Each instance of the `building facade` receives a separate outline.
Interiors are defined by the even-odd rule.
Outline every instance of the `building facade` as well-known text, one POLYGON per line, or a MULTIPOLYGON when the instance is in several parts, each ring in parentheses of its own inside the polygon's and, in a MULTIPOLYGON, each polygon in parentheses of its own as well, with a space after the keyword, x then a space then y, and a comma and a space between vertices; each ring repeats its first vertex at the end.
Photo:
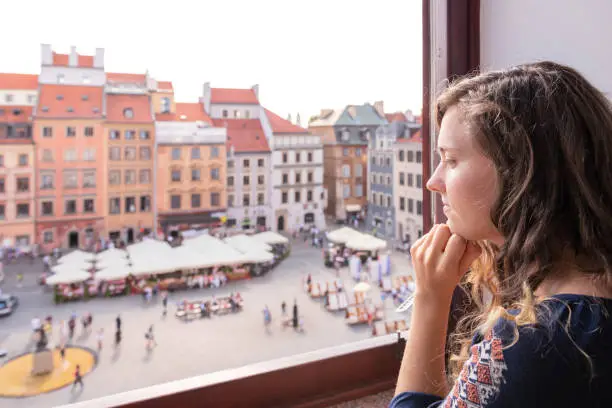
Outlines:
POLYGON ((407 130, 406 137, 398 138, 393 147, 395 160, 394 167, 394 202, 396 209, 395 217, 396 235, 397 240, 413 243, 423 235, 423 210, 422 199, 423 195, 422 160, 422 142, 419 130, 413 134, 414 126, 407 130))
POLYGON ((326 225, 324 211, 327 201, 326 192, 323 186, 323 147, 320 136, 310 134, 307 130, 280 117, 269 110, 265 110, 265 118, 272 132, 271 144, 272 150, 272 204, 274 211, 274 221, 272 228, 276 231, 295 231, 302 226, 313 225, 322 230, 326 225))
POLYGON ((226 129, 213 126, 201 103, 174 103, 174 110, 156 114, 155 130, 156 136, 156 173, 155 180, 156 196, 154 205, 159 232, 165 235, 173 235, 182 230, 207 228, 219 226, 223 217, 227 215, 227 197, 225 183, 227 172, 226 129))
POLYGON ((324 185, 328 193, 327 213, 339 220, 347 220, 365 215, 368 198, 367 185, 367 152, 368 142, 374 135, 378 127, 386 123, 383 110, 367 103, 363 105, 350 105, 341 110, 322 110, 320 115, 313 119, 309 124, 309 129, 311 133, 320 135, 323 139, 324 149, 324 185))

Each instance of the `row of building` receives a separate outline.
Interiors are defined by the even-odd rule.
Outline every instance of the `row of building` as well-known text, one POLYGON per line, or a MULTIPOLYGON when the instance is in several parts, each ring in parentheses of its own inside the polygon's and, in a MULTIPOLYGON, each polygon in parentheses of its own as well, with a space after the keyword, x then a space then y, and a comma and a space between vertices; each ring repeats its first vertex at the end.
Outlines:
MULTIPOLYGON (((176 230, 211 227, 225 221, 226 225, 246 228, 262 226, 278 231, 289 231, 310 223, 325 228, 325 211, 337 218, 346 219, 365 212, 368 207, 394 210, 374 217, 370 222, 386 235, 391 234, 388 223, 394 224, 402 219, 398 206, 383 200, 379 206, 378 170, 369 165, 368 150, 379 152, 376 140, 403 126, 409 130, 402 134, 396 132, 387 149, 398 149, 400 145, 420 147, 415 137, 416 121, 405 115, 385 116, 382 104, 350 106, 338 111, 326 110, 310 121, 308 130, 265 109, 260 102, 258 84, 249 89, 214 88, 205 83, 199 101, 186 103, 176 102, 172 82, 155 80, 148 72, 141 74, 114 73, 104 70, 104 49, 96 49, 95 55, 80 55, 73 46, 69 54, 55 53, 49 45, 42 44, 40 75, 0 74, 0 236, 16 245, 37 244, 44 250, 60 247, 87 247, 101 238, 130 242, 152 232, 168 234, 176 230)), ((392 159, 391 168, 392 180, 397 180, 392 159)), ((392 232, 403 238, 406 229, 392 232)))

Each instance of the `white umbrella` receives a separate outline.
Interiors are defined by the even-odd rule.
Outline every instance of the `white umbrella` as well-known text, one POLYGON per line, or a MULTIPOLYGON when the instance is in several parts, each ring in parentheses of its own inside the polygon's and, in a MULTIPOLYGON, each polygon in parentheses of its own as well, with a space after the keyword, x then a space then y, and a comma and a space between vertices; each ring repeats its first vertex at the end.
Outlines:
POLYGON ((355 292, 367 292, 371 289, 371 285, 369 283, 365 282, 361 282, 356 285, 355 286, 353 289, 355 292))
POLYGON ((372 236, 364 234, 360 234, 360 236, 352 237, 346 242, 346 246, 351 249, 357 250, 374 251, 384 249, 387 245, 386 241, 380 239, 372 236))
POLYGON ((358 237, 362 235, 361 233, 351 228, 347 227, 342 227, 327 234, 327 238, 331 241, 337 243, 345 243, 351 239, 351 238, 358 237))
POLYGON ((92 262, 95 258, 95 254, 79 250, 76 250, 72 252, 63 256, 58 259, 58 263, 68 263, 81 262, 79 261, 86 262, 92 262))
POLYGON ((91 277, 91 274, 81 270, 77 270, 70 272, 62 273, 58 273, 46 279, 46 284, 50 285, 61 284, 68 284, 80 282, 87 280, 91 277))
POLYGON ((76 271, 89 271, 92 266, 90 263, 83 261, 80 262, 74 261, 71 263, 64 263, 51 267, 51 271, 56 274, 68 274, 72 273, 76 271))
POLYGON ((264 231, 266 232, 259 233, 252 236, 251 238, 260 242, 273 245, 274 244, 285 244, 289 243, 289 239, 275 232, 271 231, 264 231))

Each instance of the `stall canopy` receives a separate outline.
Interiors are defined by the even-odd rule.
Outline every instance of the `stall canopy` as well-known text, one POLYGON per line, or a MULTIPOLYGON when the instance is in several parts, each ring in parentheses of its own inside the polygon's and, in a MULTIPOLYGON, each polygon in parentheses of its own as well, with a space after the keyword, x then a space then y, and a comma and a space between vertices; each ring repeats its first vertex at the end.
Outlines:
POLYGON ((181 247, 188 248, 199 253, 206 257, 206 262, 212 266, 231 265, 235 265, 247 263, 247 261, 242 252, 241 252, 219 239, 209 235, 201 235, 192 239, 184 240, 181 247))
POLYGON ((83 251, 77 249, 72 252, 67 254, 63 256, 58 259, 58 263, 74 263, 78 261, 83 262, 93 262, 95 259, 95 254, 83 251))
POLYGON ((52 267, 51 266, 51 271, 56 274, 67 274, 71 273, 75 271, 81 271, 85 272, 92 269, 92 264, 88 262, 82 261, 76 260, 78 259, 74 259, 70 262, 65 262, 52 267))
POLYGON ((239 234, 231 237, 225 238, 225 242, 232 247, 237 250, 244 254, 254 250, 258 250, 271 251, 272 247, 265 243, 255 239, 251 236, 248 236, 243 234, 239 234))
POLYGON ((112 248, 99 253, 95 256, 95 263, 114 263, 117 261, 124 261, 128 258, 128 253, 120 249, 112 248))
POLYGON ((362 236, 363 234, 351 228, 347 227, 342 227, 327 234, 327 238, 331 241, 335 243, 339 243, 343 244, 347 242, 352 238, 362 236))
POLYGON ((113 280, 124 279, 128 277, 132 273, 132 269, 130 266, 123 264, 125 265, 114 265, 106 267, 97 272, 94 277, 98 280, 113 280))
POLYGON ((357 250, 370 251, 375 251, 380 250, 385 248, 387 244, 386 241, 380 239, 366 234, 361 234, 358 236, 352 237, 346 242, 346 246, 351 249, 357 250))
POLYGON ((254 250, 243 254, 243 257, 248 260, 248 263, 265 263, 270 262, 274 260, 274 255, 270 252, 261 249, 259 250, 254 250))
POLYGON ((74 270, 70 272, 58 273, 46 279, 46 284, 50 285, 63 284, 69 284, 83 282, 87 280, 91 277, 91 274, 86 272, 82 270, 74 270))
POLYGON ((271 245, 280 244, 289 244, 289 239, 275 232, 271 231, 266 231, 261 233, 251 236, 251 238, 260 242, 271 245))

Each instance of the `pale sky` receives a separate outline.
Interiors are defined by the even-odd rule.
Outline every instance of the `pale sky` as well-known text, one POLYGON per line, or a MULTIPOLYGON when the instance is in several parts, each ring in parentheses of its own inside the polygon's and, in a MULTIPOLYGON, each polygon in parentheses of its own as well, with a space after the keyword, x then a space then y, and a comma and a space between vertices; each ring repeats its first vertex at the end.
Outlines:
POLYGON ((71 0, 6 1, 2 8, 5 18, 0 26, 1 44, 0 72, 38 73, 40 69, 40 43, 50 43, 55 51, 67 53, 73 44, 81 54, 93 54, 95 47, 105 47, 105 67, 107 72, 143 73, 148 68, 153 78, 173 81, 177 102, 195 102, 201 93, 203 83, 209 81, 213 87, 249 87, 256 83, 260 84, 260 99, 263 105, 284 117, 300 111, 303 124, 322 108, 339 108, 345 105, 384 100, 386 112, 410 109, 417 113, 421 111, 422 68, 421 0, 245 0, 153 1, 133 0, 75 1, 71 0))

